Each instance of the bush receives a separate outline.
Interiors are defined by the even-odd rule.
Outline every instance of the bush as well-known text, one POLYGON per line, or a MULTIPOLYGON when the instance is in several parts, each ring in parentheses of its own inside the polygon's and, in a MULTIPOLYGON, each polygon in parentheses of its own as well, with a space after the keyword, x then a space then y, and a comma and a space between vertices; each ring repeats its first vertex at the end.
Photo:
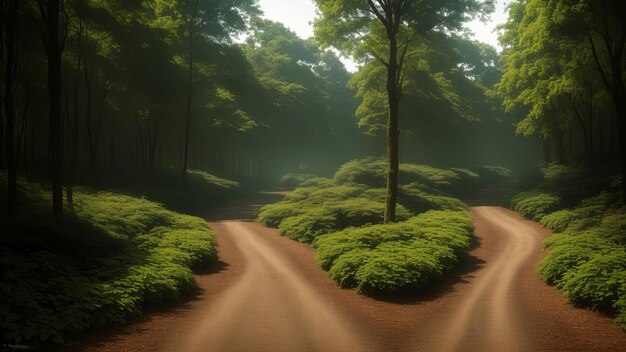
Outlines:
POLYGON ((314 243, 317 261, 340 286, 354 288, 363 292, 392 292, 405 288, 420 288, 439 278, 456 264, 459 257, 470 247, 470 238, 473 228, 471 221, 465 212, 429 211, 403 222, 390 224, 383 224, 357 228, 352 228, 318 237, 314 243))
POLYGON ((155 202, 106 192, 96 192, 82 188, 76 189, 73 209, 65 209, 65 215, 61 218, 48 215, 49 194, 41 190, 35 185, 20 179, 21 191, 29 203, 28 213, 23 212, 10 218, 2 215, 0 220, 0 264, 3 268, 0 286, 0 328, 4 342, 36 346, 62 342, 65 337, 88 329, 114 323, 123 323, 139 316, 146 305, 169 302, 193 291, 196 287, 192 270, 205 267, 216 258, 215 240, 203 219, 171 212, 155 202))
POLYGON ((538 191, 529 191, 516 194, 512 199, 511 203, 514 210, 519 212, 523 215, 537 221, 539 221, 546 215, 557 208, 560 203, 560 198, 554 194, 538 191))
POLYGON ((478 173, 467 169, 441 169, 428 166, 404 163, 400 165, 398 204, 396 210, 397 223, 382 224, 386 194, 386 162, 371 157, 348 162, 340 167, 333 179, 313 178, 303 182, 280 202, 264 206, 257 218, 264 224, 278 228, 282 234, 299 241, 312 244, 316 249, 317 261, 340 286, 354 288, 361 292, 376 293, 393 292, 407 288, 420 288, 439 278, 453 267, 469 247, 473 227, 464 203, 448 192, 460 193, 481 183, 481 178, 478 173))
POLYGON ((312 179, 317 177, 317 176, 310 174, 303 174, 291 173, 283 176, 280 181, 282 185, 288 188, 294 188, 299 186, 304 183, 304 182, 312 179))
POLYGON ((557 286, 573 303, 615 313, 617 324, 626 325, 626 209, 621 198, 621 183, 618 178, 594 175, 580 166, 574 166, 551 164, 541 169, 541 181, 536 189, 516 195, 513 199, 514 208, 525 215, 541 222, 542 225, 559 233, 545 240, 544 245, 548 251, 547 256, 539 263, 538 270, 544 280, 557 286), (564 208, 564 204, 569 204, 574 200, 578 200, 573 206, 564 208), (590 180, 602 180, 590 186, 590 180), (593 195, 580 198, 591 193, 593 195))
MULTIPOLYGON (((481 180, 482 176, 478 172, 467 169, 453 168, 447 169, 436 168, 431 166, 406 163, 400 163, 398 180, 400 184, 418 183, 424 185, 446 192, 458 195, 473 189, 481 185, 481 180)), ((338 184, 357 183, 377 188, 380 187, 385 187, 387 174, 387 162, 381 159, 371 158, 372 157, 350 161, 341 166, 334 176, 334 181, 338 184)), ((502 175, 499 180, 511 176, 508 169, 491 167, 498 170, 502 175)), ((495 174, 494 170, 488 173, 495 174)), ((483 172, 483 168, 477 168, 483 172)))
MULTIPOLYGON (((374 201, 365 197, 352 198, 348 197, 344 200, 330 200, 326 202, 306 204, 306 211, 301 203, 276 203, 271 206, 264 207, 258 219, 268 225, 274 221, 269 221, 268 213, 276 213, 274 209, 287 207, 295 213, 300 208, 300 213, 285 218, 279 223, 278 228, 283 235, 305 243, 311 243, 317 236, 349 227, 380 223, 383 221, 384 203, 380 201, 374 201)), ((406 219, 411 215, 403 206, 398 205, 396 211, 398 220, 406 219)))

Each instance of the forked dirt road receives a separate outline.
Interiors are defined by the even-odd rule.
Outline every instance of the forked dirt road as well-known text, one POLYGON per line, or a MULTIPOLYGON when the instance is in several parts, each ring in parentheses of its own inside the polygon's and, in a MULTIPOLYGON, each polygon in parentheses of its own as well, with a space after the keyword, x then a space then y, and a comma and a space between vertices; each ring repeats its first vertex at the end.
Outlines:
POLYGON ((280 236, 277 231, 251 221, 259 204, 269 201, 273 195, 266 194, 264 199, 236 203, 211 218, 223 220, 210 222, 218 240, 220 261, 213 272, 196 277, 202 292, 194 299, 166 312, 152 314, 144 320, 128 327, 94 333, 74 346, 76 350, 95 351, 399 351, 626 351, 626 334, 606 316, 568 305, 560 293, 540 281, 534 268, 542 255, 541 242, 549 233, 538 225, 505 208, 494 206, 471 206, 470 212, 475 222, 477 246, 471 252, 471 258, 455 276, 432 290, 416 296, 379 300, 338 288, 314 262, 314 254, 311 248, 280 236))

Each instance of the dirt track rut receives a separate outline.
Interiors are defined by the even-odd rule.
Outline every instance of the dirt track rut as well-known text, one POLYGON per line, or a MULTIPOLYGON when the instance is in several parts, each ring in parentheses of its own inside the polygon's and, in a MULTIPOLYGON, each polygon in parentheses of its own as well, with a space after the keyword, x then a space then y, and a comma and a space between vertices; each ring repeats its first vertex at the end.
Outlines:
POLYGON ((236 203, 211 216, 210 226, 214 229, 219 245, 219 260, 213 272, 197 276, 201 292, 197 297, 173 309, 150 315, 142 321, 127 327, 95 332, 74 346, 77 351, 320 351, 626 351, 626 334, 606 316, 569 305, 558 291, 542 282, 534 269, 542 255, 541 242, 550 232, 510 210, 496 206, 478 206, 469 208, 474 221, 477 245, 470 253, 470 258, 452 278, 428 291, 412 297, 398 297, 384 300, 376 299, 338 288, 315 263, 313 250, 309 246, 281 237, 277 231, 252 221, 259 206, 269 199, 254 199, 236 203))

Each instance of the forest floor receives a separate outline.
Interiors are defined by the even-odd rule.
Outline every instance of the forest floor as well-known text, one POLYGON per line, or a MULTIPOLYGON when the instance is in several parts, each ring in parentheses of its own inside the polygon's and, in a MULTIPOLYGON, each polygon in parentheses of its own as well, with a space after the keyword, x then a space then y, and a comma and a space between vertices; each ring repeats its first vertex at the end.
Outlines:
POLYGON ((279 194, 265 193, 250 199, 235 202, 207 216, 219 244, 219 260, 209 273, 196 276, 200 290, 196 297, 170 309, 150 313, 141 321, 130 326, 93 332, 71 348, 78 351, 461 351, 626 351, 626 334, 608 316, 569 305, 558 291, 541 281, 534 266, 543 255, 541 241, 551 234, 538 224, 484 199, 471 202, 470 213, 475 223, 475 244, 469 258, 451 278, 428 291, 417 295, 388 298, 375 298, 337 287, 315 262, 313 248, 278 235, 278 231, 255 222, 256 212, 262 204, 276 200, 279 194))

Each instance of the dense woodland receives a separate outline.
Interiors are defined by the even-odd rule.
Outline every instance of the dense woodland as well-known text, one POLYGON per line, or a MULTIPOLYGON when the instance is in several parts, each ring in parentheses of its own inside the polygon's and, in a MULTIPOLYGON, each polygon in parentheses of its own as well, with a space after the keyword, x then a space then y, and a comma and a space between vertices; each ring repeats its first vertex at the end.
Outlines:
MULTIPOLYGON (((320 40, 299 38, 282 25, 258 18, 259 11, 253 1, 108 1, 68 0, 59 2, 57 29, 49 29, 48 2, 3 1, 3 74, 2 145, 0 164, 12 180, 16 173, 43 180, 48 177, 69 188, 74 184, 102 182, 106 175, 130 168, 154 169, 167 168, 181 169, 181 179, 188 168, 201 169, 240 179, 276 178, 289 171, 332 173, 339 163, 360 156, 386 153, 384 66, 375 58, 385 45, 379 25, 374 24, 369 41, 350 48, 362 66, 355 75, 348 73, 332 50, 320 48, 320 42, 332 45, 331 34, 320 34, 320 40), (51 37, 59 38, 60 80, 51 101, 48 91, 48 62, 51 37)), ((450 30, 415 34, 404 50, 407 58, 403 72, 400 131, 402 154, 406 160, 446 164, 503 163, 508 158, 485 142, 497 137, 509 149, 524 149, 510 141, 511 121, 504 118, 497 98, 489 92, 499 80, 498 55, 492 47, 465 39, 459 31, 462 18, 450 20, 450 30)), ((515 159, 530 159, 518 152, 515 159)), ((320 21, 319 32, 325 31, 320 21)))
MULTIPOLYGON (((91 316, 59 303, 51 308, 34 301, 20 301, 0 311, 13 319, 1 326, 10 341, 62 342, 65 336, 137 317, 145 304, 168 302, 194 290, 192 271, 216 259, 215 240, 200 220, 170 210, 193 212, 265 187, 299 187, 282 202, 264 207, 258 220, 294 239, 314 245, 321 265, 339 285, 376 293, 423 288, 452 271, 470 247, 472 225, 462 198, 488 184, 521 177, 512 207, 563 235, 546 244, 560 249, 539 268, 544 280, 561 288, 572 301, 617 314, 620 325, 626 321, 623 179, 626 168, 626 2, 618 0, 517 0, 510 2, 508 19, 498 30, 502 51, 472 39, 463 25, 473 19, 484 18, 494 10, 494 1, 316 0, 315 36, 303 39, 280 23, 266 20, 255 0, 0 0, 0 100, 0 181, 3 264, 23 277, 34 276, 37 268, 24 263, 61 262, 51 275, 59 280, 31 290, 47 292, 62 286, 103 292, 95 298, 58 296, 57 301, 82 301, 91 316), (76 259, 50 250, 50 243, 68 240, 86 247, 76 259), (45 323, 24 333, 22 312, 30 310, 45 323), (583 251, 569 236, 583 231, 598 252, 583 251), (584 277, 610 277, 596 298, 584 277), (356 61, 357 72, 348 72, 339 55, 356 61), (96 247, 80 236, 86 231, 96 233, 96 247), (132 292, 127 300, 110 299, 127 289, 132 292), (93 258, 85 270, 79 266, 81 258, 93 258), (405 271, 397 272, 383 266, 390 262, 405 271), (45 254, 29 258, 34 247, 45 254), (575 217, 587 220, 566 227, 575 217), (63 325, 53 317, 68 316, 63 325)), ((23 289, 15 275, 5 279, 4 291, 23 289)))

